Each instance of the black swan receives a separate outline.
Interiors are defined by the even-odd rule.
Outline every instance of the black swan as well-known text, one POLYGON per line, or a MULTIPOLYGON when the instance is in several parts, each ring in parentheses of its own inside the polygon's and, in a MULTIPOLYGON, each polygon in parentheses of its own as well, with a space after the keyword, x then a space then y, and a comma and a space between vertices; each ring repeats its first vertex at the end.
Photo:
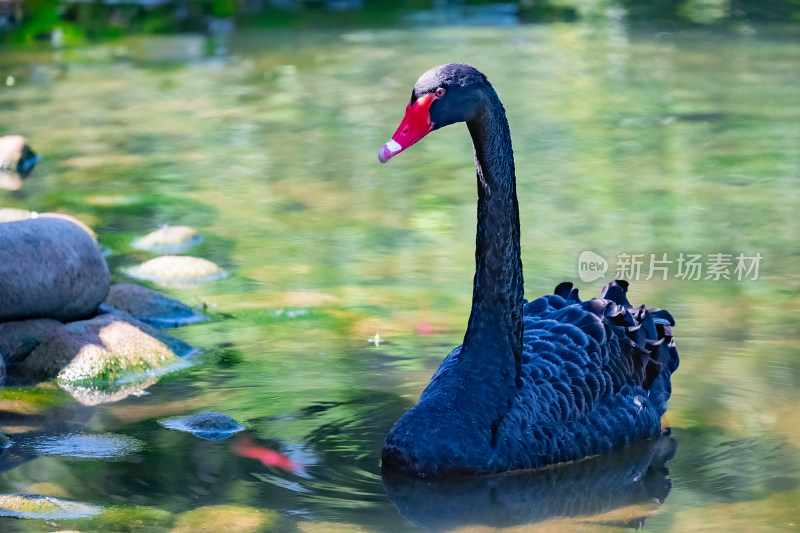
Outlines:
POLYGON ((672 317, 667 311, 631 306, 626 297, 628 282, 614 281, 604 286, 602 298, 581 302, 571 283, 561 283, 553 294, 528 302, 524 300, 515 171, 508 123, 500 100, 484 74, 465 64, 447 64, 429 70, 416 82, 405 116, 393 137, 379 151, 380 162, 385 162, 436 129, 464 120, 473 140, 478 188, 476 266, 471 313, 463 342, 446 357, 415 405, 391 428, 382 450, 382 468, 423 476, 469 475, 541 467, 575 460, 617 449, 661 434, 661 422, 671 390, 670 377, 679 364, 671 333, 672 317))

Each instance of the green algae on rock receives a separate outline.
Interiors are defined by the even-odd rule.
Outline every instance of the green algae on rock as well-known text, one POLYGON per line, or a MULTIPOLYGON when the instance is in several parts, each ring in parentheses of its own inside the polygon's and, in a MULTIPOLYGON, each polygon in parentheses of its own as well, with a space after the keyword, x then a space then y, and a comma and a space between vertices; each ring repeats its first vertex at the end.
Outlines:
POLYGON ((23 518, 64 519, 84 518, 96 515, 101 511, 99 507, 83 503, 59 499, 45 496, 28 494, 0 494, 0 516, 23 518))
POLYGON ((181 362, 181 358, 191 353, 195 350, 183 341, 145 324, 124 313, 115 312, 96 316, 92 319, 70 323, 43 342, 18 366, 20 374, 33 379, 48 379, 56 377, 61 381, 98 386, 111 385, 120 380, 137 376, 151 376, 166 367, 172 367, 181 362))

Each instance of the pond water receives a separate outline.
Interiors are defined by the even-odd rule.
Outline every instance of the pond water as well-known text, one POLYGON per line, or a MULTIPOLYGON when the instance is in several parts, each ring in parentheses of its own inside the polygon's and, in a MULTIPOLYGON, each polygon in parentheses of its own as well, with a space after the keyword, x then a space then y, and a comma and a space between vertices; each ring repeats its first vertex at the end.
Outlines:
POLYGON ((44 158, 21 191, 0 193, 1 206, 73 214, 96 230, 116 282, 127 282, 126 269, 155 256, 132 247, 133 241, 165 224, 189 224, 204 238, 187 253, 216 262, 229 277, 194 287, 152 287, 208 312, 213 320, 172 330, 194 346, 208 348, 197 365, 163 377, 148 388, 113 402, 85 405, 54 385, 0 391, 0 425, 16 444, 3 458, 0 494, 37 494, 83 504, 93 512, 0 518, 2 531, 140 531, 220 529, 232 531, 403 531, 502 528, 533 522, 546 531, 792 530, 800 525, 800 296, 799 218, 800 181, 800 32, 776 27, 748 27, 730 32, 637 30, 612 21, 601 24, 357 31, 247 32, 234 35, 223 58, 157 61, 159 46, 142 46, 142 39, 54 51, 6 50, 0 56, 0 78, 14 80, 0 90, 0 132, 25 134, 44 158), (470 139, 463 125, 441 130, 384 166, 375 154, 396 128, 418 75, 433 65, 458 61, 474 64, 489 76, 508 112, 516 154, 527 298, 549 292, 562 280, 578 281, 580 253, 590 250, 609 263, 605 278, 579 284, 584 297, 596 294, 632 254, 643 254, 641 272, 628 271, 631 301, 669 309, 677 320, 676 339, 681 358, 665 423, 673 428, 671 438, 563 469, 450 485, 382 481, 379 464, 381 442, 394 420, 412 405, 445 354, 462 340, 471 298, 476 196, 470 139), (168 429, 158 421, 203 411, 225 412, 247 428, 230 439, 215 441, 168 429), (701 280, 678 270, 680 256, 700 255, 701 280), (275 450, 290 460, 283 467, 243 448, 275 450), (673 457, 668 469, 646 468, 673 457), (748 269, 735 269, 741 253, 748 269))

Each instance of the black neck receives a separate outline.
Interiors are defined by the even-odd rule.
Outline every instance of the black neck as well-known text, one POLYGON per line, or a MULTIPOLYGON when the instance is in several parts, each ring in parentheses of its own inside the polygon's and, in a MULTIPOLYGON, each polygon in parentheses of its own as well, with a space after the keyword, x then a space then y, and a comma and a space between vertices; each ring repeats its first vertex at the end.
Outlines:
POLYGON ((523 274, 520 253, 520 228, 514 164, 509 128, 503 107, 492 88, 488 88, 487 103, 481 113, 467 123, 473 141, 479 198, 476 243, 476 266, 471 313, 464 341, 464 350, 478 352, 486 348, 497 354, 499 345, 507 343, 514 358, 514 364, 519 368, 522 345, 523 274))

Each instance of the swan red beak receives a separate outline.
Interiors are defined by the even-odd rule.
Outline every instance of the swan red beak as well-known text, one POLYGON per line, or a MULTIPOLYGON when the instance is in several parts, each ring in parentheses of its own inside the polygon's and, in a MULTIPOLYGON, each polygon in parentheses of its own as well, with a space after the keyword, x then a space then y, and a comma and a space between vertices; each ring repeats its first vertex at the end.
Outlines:
POLYGON ((410 147, 421 139, 433 129, 429 111, 431 105, 436 98, 433 93, 428 93, 407 106, 405 115, 398 128, 392 138, 379 149, 378 156, 381 163, 385 163, 391 158, 410 147))

